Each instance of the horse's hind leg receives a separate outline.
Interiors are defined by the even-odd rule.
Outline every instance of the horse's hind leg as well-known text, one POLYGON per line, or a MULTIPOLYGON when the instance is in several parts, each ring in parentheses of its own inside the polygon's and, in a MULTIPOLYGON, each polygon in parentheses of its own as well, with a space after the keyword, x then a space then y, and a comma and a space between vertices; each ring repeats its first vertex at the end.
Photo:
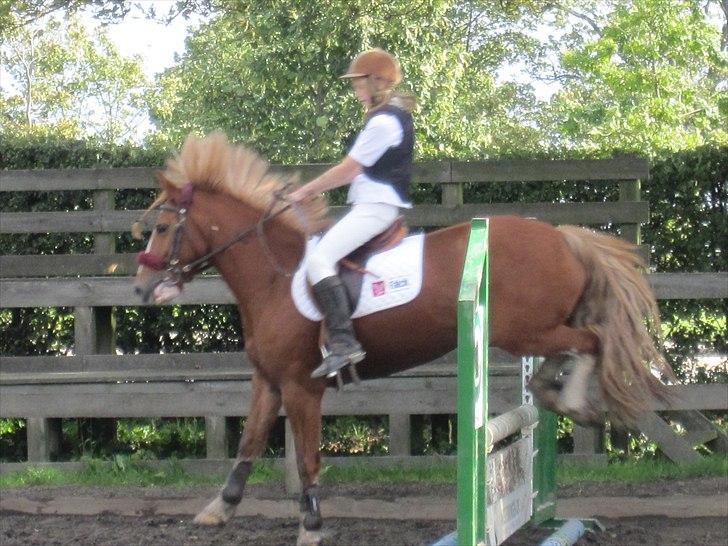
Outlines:
POLYGON ((587 397, 590 380, 594 374, 599 343, 596 334, 585 328, 574 328, 562 325, 531 340, 529 348, 523 352, 547 356, 546 360, 532 380, 529 386, 534 394, 547 407, 570 417, 583 424, 598 422, 598 412, 587 397), (568 376, 561 375, 564 370, 569 370, 568 376))
POLYGON ((270 430, 279 412, 281 405, 281 399, 280 392, 273 387, 255 371, 252 381, 252 396, 250 410, 238 448, 237 457, 233 467, 222 490, 194 519, 195 523, 203 525, 221 525, 225 523, 232 517, 241 499, 246 482, 251 470, 254 459, 259 456, 265 447, 270 430))
POLYGON ((289 383, 283 387, 283 403, 293 432, 298 470, 302 485, 302 493, 300 501, 300 507, 302 515, 297 545, 318 545, 322 539, 322 519, 320 508, 318 478, 320 467, 321 407, 322 389, 315 387, 306 378, 307 384, 289 383))

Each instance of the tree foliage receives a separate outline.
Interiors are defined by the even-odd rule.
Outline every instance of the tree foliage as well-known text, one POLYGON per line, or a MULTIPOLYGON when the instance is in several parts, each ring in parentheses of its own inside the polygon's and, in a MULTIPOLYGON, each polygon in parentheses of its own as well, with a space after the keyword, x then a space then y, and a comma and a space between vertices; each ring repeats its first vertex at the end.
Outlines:
POLYGON ((606 14, 593 19, 595 36, 579 42, 561 53, 560 70, 564 83, 563 90, 554 97, 548 114, 554 124, 555 136, 568 148, 583 149, 593 154, 602 154, 613 149, 634 151, 651 156, 692 148, 708 142, 728 143, 728 55, 721 48, 721 33, 707 21, 699 3, 693 0, 616 0, 606 14))
MULTIPOLYGON (((643 182, 643 197, 650 203, 651 215, 649 223, 643 228, 644 240, 652 249, 651 262, 653 267, 662 272, 693 272, 728 271, 728 146, 718 147, 703 146, 697 149, 676 152, 652 163, 650 180, 643 182)), ((706 379, 706 370, 695 366, 697 355, 711 353, 724 356, 721 380, 725 381, 728 369, 728 304, 725 300, 668 300, 660 302, 668 353, 673 366, 683 377, 693 380, 706 379)), ((721 370, 718 366, 711 374, 714 381, 721 370)))
POLYGON ((42 135, 64 138, 90 138, 109 144, 126 141, 135 136, 135 128, 141 118, 146 117, 144 95, 147 82, 141 68, 141 58, 124 58, 102 28, 91 37, 79 19, 72 17, 63 21, 52 19, 22 27, 2 44, 2 58, 3 67, 13 79, 14 87, 3 85, 3 110, 1 131, 5 136, 42 135))
POLYGON ((236 138, 250 143, 276 161, 298 162, 339 158, 343 140, 362 123, 362 113, 346 83, 337 80, 355 54, 365 48, 379 46, 392 51, 400 60, 405 78, 404 88, 418 99, 417 125, 418 149, 421 157, 478 155, 535 140, 534 131, 517 113, 532 112, 534 101, 526 86, 497 83, 494 74, 502 63, 513 55, 522 34, 497 28, 489 32, 482 20, 492 19, 496 12, 476 4, 429 0, 413 4, 406 1, 380 2, 374 10, 369 2, 330 1, 324 11, 317 5, 285 0, 266 3, 236 1, 192 36, 181 62, 161 76, 152 111, 160 133, 154 138, 177 142, 191 130, 203 132, 220 127, 236 138))

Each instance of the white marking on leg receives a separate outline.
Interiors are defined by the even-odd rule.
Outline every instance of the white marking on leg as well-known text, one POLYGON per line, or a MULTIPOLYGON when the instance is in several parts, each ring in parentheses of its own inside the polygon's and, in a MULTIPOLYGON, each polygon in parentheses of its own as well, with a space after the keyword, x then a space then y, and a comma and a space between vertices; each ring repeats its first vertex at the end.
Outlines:
POLYGON ((571 372, 559 398, 559 403, 564 409, 566 413, 580 413, 585 409, 587 399, 586 395, 589 383, 589 377, 593 372, 596 360, 593 355, 578 354, 573 358, 571 372))

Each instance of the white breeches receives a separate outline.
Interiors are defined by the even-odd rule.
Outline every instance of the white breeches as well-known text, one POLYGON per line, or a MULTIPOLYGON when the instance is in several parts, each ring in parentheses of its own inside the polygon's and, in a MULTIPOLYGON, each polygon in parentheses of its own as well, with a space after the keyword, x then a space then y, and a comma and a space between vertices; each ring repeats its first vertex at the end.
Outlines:
POLYGON ((399 207, 390 204, 378 203, 363 203, 353 205, 352 209, 330 229, 324 235, 310 255, 308 259, 307 275, 309 282, 313 285, 326 278, 337 274, 337 262, 377 235, 383 232, 395 221, 399 214, 399 207))

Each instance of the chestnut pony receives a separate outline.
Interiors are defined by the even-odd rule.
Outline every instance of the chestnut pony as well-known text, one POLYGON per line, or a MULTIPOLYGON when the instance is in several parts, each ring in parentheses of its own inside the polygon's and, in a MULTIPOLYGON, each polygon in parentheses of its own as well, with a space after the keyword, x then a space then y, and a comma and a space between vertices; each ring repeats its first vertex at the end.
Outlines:
MULTIPOLYGON (((204 138, 188 137, 181 150, 158 176, 162 192, 150 209, 161 210, 146 251, 140 254, 136 288, 143 300, 160 299, 161 286, 182 285, 207 266, 214 266, 229 286, 239 306, 247 353, 254 366, 251 406, 235 464, 220 494, 194 519, 200 524, 217 525, 226 522, 234 513, 255 458, 263 451, 271 426, 283 406, 292 426, 303 493, 301 499, 302 518, 299 543, 317 543, 320 539, 321 519, 318 488, 321 401, 330 380, 310 378, 311 371, 320 363, 319 324, 301 316, 292 302, 289 275, 303 257, 305 235, 326 225, 326 206, 322 199, 314 199, 293 209, 277 198, 292 180, 270 172, 266 162, 250 150, 230 144, 222 133, 214 133, 204 138)), ((651 334, 659 322, 655 300, 639 270, 640 262, 629 243, 574 226, 553 227, 539 221, 499 215, 490 220, 490 343, 517 355, 544 355, 549 363, 534 386, 546 406, 586 422, 597 418, 596 404, 586 397, 588 382, 596 383, 603 399, 598 403, 620 419, 631 422, 653 397, 665 398, 664 386, 650 371, 650 367, 665 366, 651 334), (566 376, 560 374, 564 365, 572 371, 566 376)), ((460 224, 426 234, 421 294, 410 303, 354 320, 356 332, 368 355, 358 368, 362 379, 380 377, 432 360, 456 348, 456 310, 469 224, 460 224)))

